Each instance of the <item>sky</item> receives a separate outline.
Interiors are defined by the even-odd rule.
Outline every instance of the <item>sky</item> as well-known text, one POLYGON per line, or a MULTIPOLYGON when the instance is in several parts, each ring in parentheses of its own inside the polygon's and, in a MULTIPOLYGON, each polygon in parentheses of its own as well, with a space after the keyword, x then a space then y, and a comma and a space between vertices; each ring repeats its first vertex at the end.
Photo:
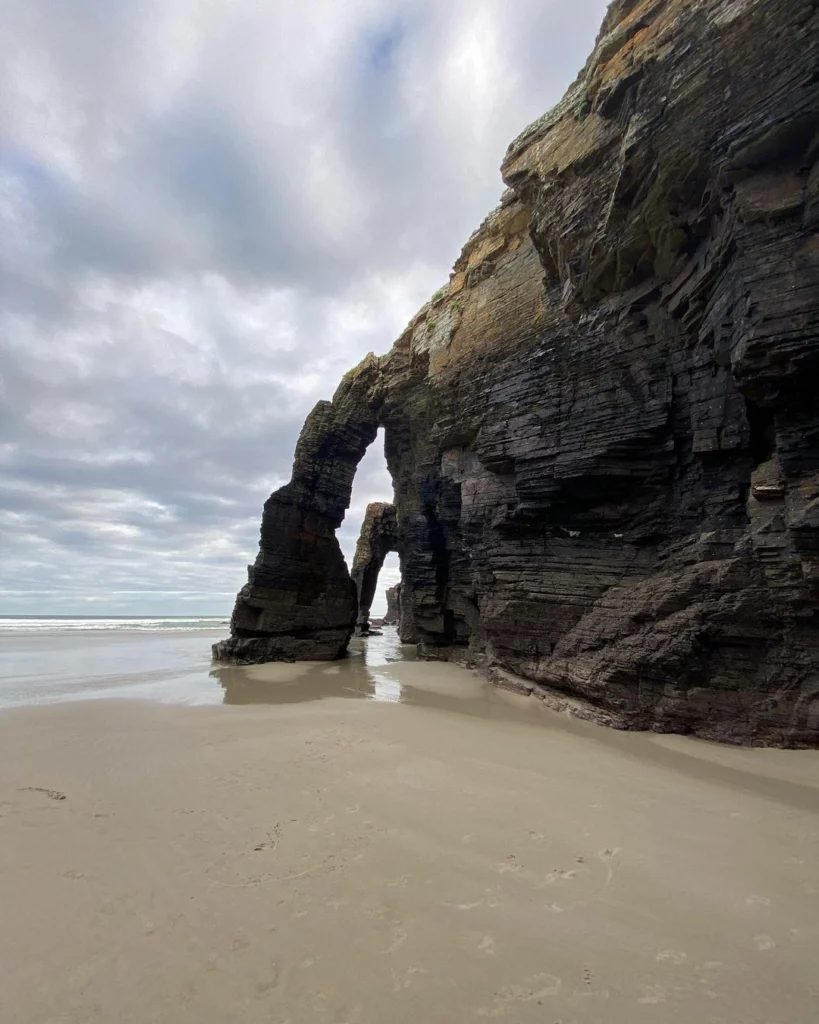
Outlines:
MULTIPOLYGON (((603 0, 63 0, 0 0, 0 493, 0 614, 227 614, 257 550, 261 506, 270 491, 288 481, 296 438, 306 415, 368 351, 384 354, 419 307, 445 282, 462 245, 502 195, 499 165, 511 138, 558 100, 585 61, 605 12, 603 0)), ((349 563, 366 503, 392 497, 380 438, 359 467, 350 511, 338 535, 349 563)), ((394 557, 382 574, 382 589, 398 579, 394 557)))

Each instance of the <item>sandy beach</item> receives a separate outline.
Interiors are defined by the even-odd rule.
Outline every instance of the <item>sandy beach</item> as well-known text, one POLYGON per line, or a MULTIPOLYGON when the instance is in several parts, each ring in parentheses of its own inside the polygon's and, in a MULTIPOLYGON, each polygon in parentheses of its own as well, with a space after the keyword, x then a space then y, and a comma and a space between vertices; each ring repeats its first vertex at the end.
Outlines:
POLYGON ((819 753, 723 748, 674 737, 622 734, 560 717, 531 701, 500 693, 456 667, 407 662, 387 666, 387 677, 410 701, 292 698, 303 680, 343 685, 345 665, 279 666, 272 673, 289 695, 281 704, 185 707, 133 700, 98 700, 0 712, 0 904, 1 1020, 21 1024, 100 1022, 367 1024, 500 1020, 554 1024, 634 1024, 638 1022, 804 1024, 816 1019, 819 1001, 819 753))

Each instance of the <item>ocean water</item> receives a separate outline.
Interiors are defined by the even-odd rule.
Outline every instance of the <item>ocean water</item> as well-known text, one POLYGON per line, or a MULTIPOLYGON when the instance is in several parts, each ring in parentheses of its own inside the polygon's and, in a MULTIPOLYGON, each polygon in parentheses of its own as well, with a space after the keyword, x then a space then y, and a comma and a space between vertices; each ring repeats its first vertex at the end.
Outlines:
POLYGON ((224 628, 228 628, 229 620, 226 616, 192 617, 172 616, 153 617, 53 616, 38 617, 30 616, 0 616, 0 634, 17 634, 22 633, 57 634, 66 632, 89 631, 180 632, 224 628))
POLYGON ((400 687, 379 672, 379 668, 412 655, 400 645, 394 629, 385 628, 383 636, 351 641, 349 658, 330 665, 305 663, 305 671, 286 665, 269 667, 261 683, 256 670, 213 664, 210 645, 228 635, 229 623, 226 617, 0 617, 0 708, 105 698, 143 699, 167 703, 208 704, 263 703, 334 696, 355 696, 392 701, 400 699, 400 687))

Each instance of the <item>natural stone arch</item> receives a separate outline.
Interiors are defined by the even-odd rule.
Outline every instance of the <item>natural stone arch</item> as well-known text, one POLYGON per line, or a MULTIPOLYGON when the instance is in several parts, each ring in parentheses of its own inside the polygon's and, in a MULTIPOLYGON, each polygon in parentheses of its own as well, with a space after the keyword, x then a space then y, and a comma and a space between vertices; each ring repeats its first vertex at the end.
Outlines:
POLYGON ((511 143, 502 170, 510 191, 464 246, 449 282, 421 309, 389 352, 347 376, 333 401, 315 410, 322 429, 305 433, 299 447, 318 451, 268 504, 259 558, 237 602, 232 640, 215 651, 239 659, 330 656, 344 649, 356 615, 355 591, 334 537, 357 459, 377 425, 385 428, 385 455, 394 486, 401 568, 400 638, 411 632, 425 654, 484 666, 496 679, 625 728, 688 732, 711 739, 798 746, 819 744, 819 544, 819 421, 815 396, 819 364, 816 146, 819 112, 815 75, 815 25, 808 2, 735 4, 736 17, 716 16, 724 1, 656 0, 650 29, 636 0, 614 0, 587 66, 559 104, 511 143), (336 488, 336 449, 346 454, 336 488))
POLYGON ((355 625, 358 608, 357 593, 335 534, 349 505, 355 471, 368 446, 375 440, 380 419, 380 362, 371 354, 354 370, 345 375, 331 402, 320 401, 308 416, 297 443, 291 481, 270 496, 264 506, 258 555, 254 564, 248 567, 248 583, 239 591, 231 620, 231 637, 213 646, 214 658, 239 664, 283 660, 330 660, 343 655, 355 625))
POLYGON ((367 507, 353 562, 352 578, 356 588, 358 600, 358 613, 356 623, 356 634, 365 636, 369 631, 369 617, 379 574, 387 554, 396 550, 398 541, 396 511, 393 503, 370 503, 367 507))
POLYGON ((436 484, 418 478, 414 462, 427 451, 434 458, 434 443, 428 439, 426 420, 430 396, 423 387, 430 363, 427 349, 414 346, 412 324, 387 355, 377 358, 370 353, 357 368, 345 374, 331 401, 320 401, 308 416, 297 443, 291 481, 271 495, 264 506, 259 551, 255 563, 248 567, 248 583, 238 592, 231 621, 231 637, 212 646, 215 660, 243 665, 282 660, 330 660, 344 655, 358 616, 358 589, 348 570, 336 536, 350 502, 353 479, 359 463, 381 426, 385 431, 385 459, 396 490, 394 548, 399 554, 402 578, 400 632, 403 642, 445 643, 444 620, 446 543, 436 513, 436 484))

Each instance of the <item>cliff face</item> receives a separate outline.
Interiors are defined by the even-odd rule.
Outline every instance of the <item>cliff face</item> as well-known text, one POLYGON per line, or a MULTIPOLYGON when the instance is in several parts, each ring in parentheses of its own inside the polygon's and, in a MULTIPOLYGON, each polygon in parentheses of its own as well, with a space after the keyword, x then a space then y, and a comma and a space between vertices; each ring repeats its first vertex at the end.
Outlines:
POLYGON ((297 451, 293 482, 271 497, 265 509, 259 558, 237 600, 232 638, 216 654, 295 641, 327 656, 343 648, 355 621, 355 594, 333 535, 346 507, 355 465, 380 424, 385 427, 387 460, 395 486, 403 636, 418 638, 426 655, 452 657, 524 678, 539 695, 563 693, 614 725, 686 732, 726 740, 798 745, 819 743, 819 87, 819 9, 813 0, 620 0, 611 6, 593 54, 562 102, 511 144, 502 169, 508 188, 501 205, 468 241, 445 288, 424 307, 385 357, 369 357, 308 420, 297 451))

